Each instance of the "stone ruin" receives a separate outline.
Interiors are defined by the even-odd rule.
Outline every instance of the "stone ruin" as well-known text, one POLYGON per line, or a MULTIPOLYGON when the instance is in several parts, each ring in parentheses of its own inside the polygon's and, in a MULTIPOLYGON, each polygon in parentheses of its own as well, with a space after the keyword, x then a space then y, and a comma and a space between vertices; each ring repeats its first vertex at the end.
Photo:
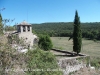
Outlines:
POLYGON ((21 23, 16 25, 17 27, 17 31, 10 32, 6 32, 6 35, 11 38, 12 38, 12 35, 16 35, 19 39, 23 41, 24 46, 23 46, 20 44, 16 44, 16 40, 14 41, 12 41, 12 47, 21 52, 25 52, 25 54, 28 50, 29 47, 30 50, 33 46, 34 45, 38 42, 38 37, 34 34, 32 32, 32 28, 31 24, 30 24, 25 21, 21 22, 21 23), (25 47, 26 45, 27 47, 25 47))

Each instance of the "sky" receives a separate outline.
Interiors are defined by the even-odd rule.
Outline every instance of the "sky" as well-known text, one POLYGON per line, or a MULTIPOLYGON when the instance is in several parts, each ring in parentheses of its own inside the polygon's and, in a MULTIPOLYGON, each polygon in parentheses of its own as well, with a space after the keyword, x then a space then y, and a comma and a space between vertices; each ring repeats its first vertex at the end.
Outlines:
POLYGON ((15 17, 15 20, 10 24, 13 25, 16 23, 20 23, 25 20, 26 21, 29 23, 37 23, 54 22, 73 22, 74 20, 75 13, 76 9, 78 12, 79 18, 80 16, 80 21, 83 22, 100 22, 100 0, 0 0, 0 12, 2 15, 3 19, 14 19, 15 17), (2 8, 5 8, 5 10, 1 11, 2 8))

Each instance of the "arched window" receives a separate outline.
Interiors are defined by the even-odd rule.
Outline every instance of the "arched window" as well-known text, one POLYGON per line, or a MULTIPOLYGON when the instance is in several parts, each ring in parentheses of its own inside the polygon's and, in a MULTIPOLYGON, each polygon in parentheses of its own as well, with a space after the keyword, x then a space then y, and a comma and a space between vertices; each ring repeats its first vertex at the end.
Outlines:
POLYGON ((19 25, 17 28, 18 33, 19 32, 21 32, 21 29, 19 25))
POLYGON ((30 31, 30 26, 27 26, 28 31, 30 31))
POLYGON ((34 44, 38 43, 38 39, 36 37, 33 41, 33 45, 34 44))
POLYGON ((23 26, 23 32, 27 31, 26 30, 25 26, 23 26))

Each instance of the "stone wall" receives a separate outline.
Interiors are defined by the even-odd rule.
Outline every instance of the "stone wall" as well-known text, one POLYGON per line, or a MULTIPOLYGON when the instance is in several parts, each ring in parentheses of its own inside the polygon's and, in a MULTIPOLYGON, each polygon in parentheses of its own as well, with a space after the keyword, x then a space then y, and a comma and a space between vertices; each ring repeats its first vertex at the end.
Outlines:
POLYGON ((24 33, 20 33, 18 34, 20 39, 23 38, 25 43, 28 44, 30 44, 30 46, 33 46, 34 42, 37 37, 38 36, 31 34, 33 33, 27 32, 22 32, 24 33))
POLYGON ((88 64, 89 60, 87 60, 87 56, 83 57, 70 57, 62 58, 58 59, 58 64, 62 71, 63 71, 63 75, 67 75, 71 72, 74 72, 81 69, 81 68, 86 67, 89 63, 88 64))

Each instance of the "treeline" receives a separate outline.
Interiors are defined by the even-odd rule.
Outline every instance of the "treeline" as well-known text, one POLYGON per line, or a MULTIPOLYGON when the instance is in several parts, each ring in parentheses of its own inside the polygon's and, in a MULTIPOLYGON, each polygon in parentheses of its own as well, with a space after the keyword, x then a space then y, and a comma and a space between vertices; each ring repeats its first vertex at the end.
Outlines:
POLYGON ((15 26, 5 26, 4 30, 5 28, 5 31, 14 31, 16 29, 15 26))
MULTIPOLYGON (((37 34, 47 34, 52 37, 68 37, 72 36, 73 32, 73 22, 66 22, 68 23, 63 22, 60 22, 56 23, 48 23, 36 24, 32 24, 33 32, 35 31, 37 34)), ((82 35, 83 38, 87 38, 92 40, 97 39, 95 40, 100 40, 100 22, 93 22, 89 23, 81 23, 82 35)))

